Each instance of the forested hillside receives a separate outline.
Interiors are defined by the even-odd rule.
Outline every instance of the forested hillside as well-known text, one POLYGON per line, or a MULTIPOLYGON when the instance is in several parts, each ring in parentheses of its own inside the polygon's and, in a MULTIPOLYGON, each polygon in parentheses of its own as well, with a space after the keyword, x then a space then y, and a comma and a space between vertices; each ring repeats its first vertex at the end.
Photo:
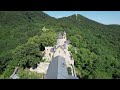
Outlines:
POLYGON ((67 17, 65 17, 58 19, 51 17, 44 13, 40 11, 8 11, 1 11, 0 14, 0 77, 3 78, 9 78, 9 77, 12 73, 15 67, 19 65, 23 69, 31 67, 35 67, 38 62, 40 62, 45 61, 41 59, 43 54, 42 53, 44 46, 51 46, 55 44, 56 38, 59 31, 65 31, 67 32, 67 36, 70 41, 72 46, 68 49, 72 52, 72 55, 75 61, 75 65, 78 78, 91 79, 103 79, 120 78, 120 29, 120 25, 104 25, 100 23, 91 20, 83 16, 79 15, 74 15, 67 17), (45 29, 46 27, 47 31, 43 30, 43 28, 45 29))
POLYGON ((53 23, 51 22, 54 21, 54 18, 51 17, 42 12, 38 12, 36 11, 32 12, 28 11, 11 11, 13 12, 7 11, 1 11, 0 14, 0 43, 1 41, 0 46, 0 54, 6 50, 11 49, 17 46, 22 43, 25 43, 29 37, 31 37, 35 35, 39 32, 40 33, 42 28, 46 25, 49 26, 49 23, 53 23), (48 24, 48 20, 50 21, 48 24))

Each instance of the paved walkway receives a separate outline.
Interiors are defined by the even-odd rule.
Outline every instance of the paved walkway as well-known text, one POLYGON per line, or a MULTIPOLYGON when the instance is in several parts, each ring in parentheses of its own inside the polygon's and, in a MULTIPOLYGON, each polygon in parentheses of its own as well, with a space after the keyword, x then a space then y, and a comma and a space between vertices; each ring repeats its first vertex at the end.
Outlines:
POLYGON ((49 64, 50 63, 44 62, 40 62, 42 63, 38 64, 38 67, 34 69, 30 68, 30 71, 33 71, 38 73, 42 73, 46 74, 49 64))

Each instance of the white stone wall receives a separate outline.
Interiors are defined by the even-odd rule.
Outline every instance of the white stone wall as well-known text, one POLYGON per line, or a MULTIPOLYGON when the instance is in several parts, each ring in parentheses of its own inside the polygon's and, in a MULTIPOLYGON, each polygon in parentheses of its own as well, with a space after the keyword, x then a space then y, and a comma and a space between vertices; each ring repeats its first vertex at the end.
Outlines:
POLYGON ((51 60, 52 60, 52 57, 61 56, 65 58, 66 63, 67 67, 71 67, 72 71, 72 76, 73 74, 74 67, 72 67, 71 64, 74 66, 74 60, 72 60, 71 55, 70 53, 72 52, 68 51, 68 49, 69 45, 66 45, 67 48, 63 50, 64 49, 58 46, 62 45, 60 46, 64 45, 64 43, 66 40, 66 35, 65 33, 65 38, 61 39, 58 39, 57 41, 57 45, 55 45, 59 47, 54 51, 56 52, 51 52, 50 50, 54 47, 48 46, 50 47, 45 47, 45 52, 44 50, 45 53, 43 59, 47 59, 46 60, 45 62, 41 62, 41 63, 37 65, 39 66, 35 69, 32 69, 32 68, 29 70, 34 71, 38 73, 42 73, 46 74, 47 70, 51 60))
POLYGON ((57 42, 58 45, 63 45, 66 40, 64 39, 58 39, 57 42))
POLYGON ((49 51, 54 47, 45 47, 45 53, 43 59, 46 59, 47 61, 51 61, 53 54, 53 52, 49 51))
POLYGON ((43 73, 46 74, 47 72, 47 68, 48 70, 49 63, 45 62, 41 62, 41 63, 37 65, 39 66, 35 69, 30 68, 30 72, 31 71, 39 73, 43 73))
POLYGON ((64 50, 60 47, 58 47, 55 52, 53 56, 53 57, 60 56, 61 56, 65 58, 65 54, 64 50))

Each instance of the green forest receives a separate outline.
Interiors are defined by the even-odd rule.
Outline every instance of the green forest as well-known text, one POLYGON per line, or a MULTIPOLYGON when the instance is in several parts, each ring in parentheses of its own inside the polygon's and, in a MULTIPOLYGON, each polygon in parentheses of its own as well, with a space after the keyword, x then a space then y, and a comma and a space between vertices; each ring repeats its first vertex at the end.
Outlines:
POLYGON ((77 15, 72 15, 70 16, 57 19, 48 15, 41 11, 0 11, 0 78, 3 79, 9 79, 10 75, 14 72, 15 67, 19 66, 20 70, 19 74, 23 79, 25 78, 29 79, 40 78, 43 76, 35 73, 31 73, 30 75, 27 74, 28 72, 27 68, 32 67, 36 67, 38 62, 45 62, 42 58, 43 55, 42 50, 43 52, 45 46, 53 46, 56 42, 58 32, 63 32, 64 30, 67 34, 67 38, 71 41, 71 47, 69 47, 69 49, 72 53, 72 57, 74 58, 75 62, 75 67, 77 75, 80 79, 120 79, 120 25, 105 25, 89 19, 81 15, 75 16, 77 15))

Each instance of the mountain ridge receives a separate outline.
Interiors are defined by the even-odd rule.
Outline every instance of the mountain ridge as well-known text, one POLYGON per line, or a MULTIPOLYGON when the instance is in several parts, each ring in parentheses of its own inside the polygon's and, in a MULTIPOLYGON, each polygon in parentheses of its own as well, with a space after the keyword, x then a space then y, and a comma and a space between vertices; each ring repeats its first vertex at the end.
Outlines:
POLYGON ((46 45, 51 45, 54 43, 56 34, 60 32, 66 31, 68 39, 72 42, 71 43, 72 47, 70 49, 72 53, 72 55, 75 60, 75 66, 77 70, 77 75, 81 78, 119 78, 120 74, 119 66, 120 54, 119 56, 120 48, 120 25, 105 25, 89 19, 81 15, 76 16, 75 14, 71 16, 58 19, 52 17, 41 11, 10 11, 12 12, 6 11, 1 11, 0 14, 0 74, 4 75, 8 75, 8 68, 11 64, 12 63, 16 63, 15 60, 20 60, 20 63, 25 63, 26 65, 28 64, 32 65, 34 64, 30 62, 36 63, 39 57, 40 58, 38 54, 34 56, 33 52, 35 47, 37 47, 38 48, 34 51, 39 52, 39 47, 38 45, 42 43, 44 47, 46 45), (28 59, 27 64, 24 61, 21 61, 20 57, 18 56, 19 54, 24 56, 23 60, 25 60, 26 62, 26 59, 24 59, 29 57, 25 55, 29 55, 33 60, 32 62, 28 59), (23 50, 25 54, 22 53, 21 48, 27 50, 31 49, 29 50, 31 51, 30 56, 28 52, 23 50), (46 32, 42 31, 43 27, 47 28, 48 32, 47 30, 46 32), (13 50, 17 52, 17 54, 13 55, 12 54, 13 50), (76 47, 78 53, 74 52, 74 47, 76 47), (16 51, 21 51, 19 52, 16 51), (33 54, 32 56, 31 53, 33 54))

